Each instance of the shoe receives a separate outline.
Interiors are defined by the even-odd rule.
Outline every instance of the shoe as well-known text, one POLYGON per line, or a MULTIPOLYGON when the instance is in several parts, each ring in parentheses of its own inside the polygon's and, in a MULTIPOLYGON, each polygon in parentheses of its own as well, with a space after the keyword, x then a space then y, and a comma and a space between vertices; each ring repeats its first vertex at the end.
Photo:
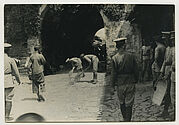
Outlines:
POLYGON ((95 81, 93 80, 89 81, 92 83, 95 81))
POLYGON ((39 102, 43 101, 42 100, 38 98, 37 101, 39 102))
POLYGON ((82 77, 85 77, 85 74, 82 74, 82 77))
POLYGON ((15 118, 12 117, 5 117, 5 121, 11 121, 15 118))
POLYGON ((168 111, 164 111, 157 117, 168 118, 170 115, 168 111))
POLYGON ((97 82, 97 80, 93 80, 92 84, 96 84, 97 82))
POLYGON ((45 98, 44 97, 40 95, 40 97, 41 101, 45 101, 45 98))

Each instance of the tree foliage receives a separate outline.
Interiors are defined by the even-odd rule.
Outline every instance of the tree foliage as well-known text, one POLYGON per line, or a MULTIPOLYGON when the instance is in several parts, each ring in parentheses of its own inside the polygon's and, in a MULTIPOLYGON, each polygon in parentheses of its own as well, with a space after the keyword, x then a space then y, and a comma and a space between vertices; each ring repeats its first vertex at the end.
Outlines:
POLYGON ((40 20, 39 19, 38 10, 40 5, 5 5, 4 9, 5 11, 4 17, 5 31, 5 40, 10 41, 8 40, 16 42, 20 41, 24 41, 25 42, 28 38, 32 36, 36 36, 38 35, 39 27, 40 20))

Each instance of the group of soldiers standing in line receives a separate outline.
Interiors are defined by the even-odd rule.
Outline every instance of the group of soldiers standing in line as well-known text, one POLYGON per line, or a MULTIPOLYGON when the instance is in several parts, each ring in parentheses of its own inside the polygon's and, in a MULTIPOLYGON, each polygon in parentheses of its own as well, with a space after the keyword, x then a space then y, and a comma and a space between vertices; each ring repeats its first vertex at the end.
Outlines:
POLYGON ((142 64, 142 72, 141 76, 139 74, 139 67, 137 63, 137 59, 134 54, 131 53, 126 50, 126 42, 127 38, 119 38, 114 40, 114 42, 116 42, 117 53, 112 57, 112 62, 111 83, 114 91, 117 90, 118 100, 119 98, 121 112, 123 117, 124 121, 131 121, 132 115, 132 107, 134 103, 135 95, 135 84, 139 81, 140 76, 143 83, 144 79, 145 73, 148 69, 146 68, 151 68, 152 70, 153 82, 153 88, 155 92, 156 90, 161 88, 157 88, 157 85, 158 81, 162 79, 167 82, 167 86, 165 94, 161 105, 164 105, 164 109, 160 116, 165 118, 169 116, 169 114, 168 110, 170 105, 172 104, 173 112, 175 109, 175 32, 173 31, 170 32, 162 32, 162 38, 161 35, 154 38, 156 45, 157 45, 154 52, 154 60, 151 67, 149 67, 151 58, 150 57, 150 46, 143 46, 142 49, 142 54, 143 59, 142 64))

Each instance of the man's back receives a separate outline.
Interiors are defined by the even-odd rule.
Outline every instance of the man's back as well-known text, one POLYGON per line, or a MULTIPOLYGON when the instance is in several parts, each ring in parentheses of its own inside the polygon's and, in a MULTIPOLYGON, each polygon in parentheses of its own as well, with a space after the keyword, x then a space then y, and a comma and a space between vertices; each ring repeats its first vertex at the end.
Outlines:
POLYGON ((132 75, 136 83, 138 80, 138 68, 136 58, 133 54, 126 52, 118 52, 117 54, 113 56, 112 61, 113 68, 112 73, 114 76, 112 77, 118 77, 120 75, 132 75))
POLYGON ((43 72, 43 66, 45 63, 45 59, 42 54, 36 53, 35 53, 31 55, 30 60, 32 63, 32 70, 33 74, 37 74, 43 72))
POLYGON ((116 71, 120 74, 132 74, 134 73, 134 69, 135 67, 133 66, 136 66, 136 61, 135 56, 129 53, 125 52, 123 53, 118 53, 112 58, 115 66, 116 71))
POLYGON ((160 69, 163 63, 165 54, 166 47, 162 44, 161 44, 157 45, 157 47, 155 49, 155 61, 154 59, 155 66, 154 67, 157 72, 159 70, 160 72, 160 69))

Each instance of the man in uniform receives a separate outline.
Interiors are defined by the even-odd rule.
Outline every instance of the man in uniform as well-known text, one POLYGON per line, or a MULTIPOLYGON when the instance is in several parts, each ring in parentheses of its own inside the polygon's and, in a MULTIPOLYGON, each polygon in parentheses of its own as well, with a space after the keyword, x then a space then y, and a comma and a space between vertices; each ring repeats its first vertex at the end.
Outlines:
POLYGON ((142 74, 141 78, 142 82, 144 81, 144 77, 146 72, 147 72, 147 75, 148 79, 146 80, 150 80, 151 76, 150 67, 150 58, 151 54, 150 56, 151 52, 151 47, 147 41, 144 41, 144 45, 142 47, 142 71, 141 76, 142 74))
MULTIPOLYGON (((169 115, 168 108, 169 110, 169 106, 171 102, 170 90, 171 88, 171 74, 172 58, 172 53, 173 49, 172 51, 173 44, 171 40, 169 40, 170 36, 168 34, 166 37, 166 35, 161 38, 165 39, 166 46, 167 46, 165 53, 165 55, 163 63, 161 70, 160 69, 161 74, 167 82, 167 88, 166 93, 163 100, 164 108, 163 113, 162 111, 162 116, 164 117, 169 115)), ((166 32, 169 34, 170 34, 170 32, 166 32)))
POLYGON ((97 56, 95 55, 90 54, 86 55, 82 54, 80 56, 81 59, 85 59, 89 64, 87 68, 85 70, 89 69, 92 64, 93 66, 93 80, 90 81, 94 84, 96 84, 97 80, 97 76, 98 66, 99 60, 97 56))
POLYGON ((21 83, 19 72, 15 61, 13 58, 11 58, 8 56, 9 50, 10 49, 12 45, 7 43, 4 43, 4 80, 5 94, 4 92, 5 98, 5 116, 6 120, 10 120, 14 119, 10 117, 9 118, 11 110, 12 106, 12 99, 14 95, 14 84, 13 77, 14 75, 16 79, 19 84, 21 83))
MULTIPOLYGON (((170 93, 171 97, 171 101, 173 108, 174 114, 175 112, 175 101, 176 103, 175 98, 175 91, 176 93, 175 85, 176 87, 175 83, 176 85, 175 78, 175 31, 171 31, 170 39, 172 43, 170 44, 174 45, 172 47, 172 59, 171 74, 171 88, 170 93)), ((174 115, 175 117, 175 114, 174 115)))
POLYGON ((69 73, 70 78, 71 77, 75 69, 76 69, 78 73, 77 74, 75 77, 74 82, 78 81, 80 78, 80 76, 84 77, 85 76, 83 70, 81 59, 76 57, 74 57, 70 59, 68 58, 66 61, 66 63, 69 62, 72 64, 72 69, 69 73))
POLYGON ((117 86, 117 93, 120 104, 120 106, 122 114, 124 121, 131 121, 132 113, 132 107, 134 103, 135 91, 135 85, 138 81, 138 68, 136 58, 134 55, 126 51, 125 46, 125 44, 126 38, 119 38, 113 41, 116 42, 116 48, 118 49, 116 55, 115 54, 112 58, 112 70, 111 79, 112 85, 114 88, 115 91, 115 86, 117 86))
POLYGON ((43 94, 44 91, 45 93, 45 80, 43 70, 44 72, 44 65, 46 62, 46 61, 43 55, 39 53, 39 51, 40 47, 38 45, 34 47, 34 51, 32 55, 31 55, 28 63, 30 64, 27 64, 28 68, 30 68, 32 71, 32 87, 33 93, 36 93, 38 98, 37 100, 40 102, 43 101, 45 101, 45 99, 42 94, 43 94))
POLYGON ((160 75, 160 72, 164 59, 166 47, 164 45, 163 41, 162 41, 160 36, 156 36, 155 38, 155 42, 157 46, 155 49, 154 61, 152 65, 153 82, 154 91, 155 89, 156 91, 156 83, 160 75))

